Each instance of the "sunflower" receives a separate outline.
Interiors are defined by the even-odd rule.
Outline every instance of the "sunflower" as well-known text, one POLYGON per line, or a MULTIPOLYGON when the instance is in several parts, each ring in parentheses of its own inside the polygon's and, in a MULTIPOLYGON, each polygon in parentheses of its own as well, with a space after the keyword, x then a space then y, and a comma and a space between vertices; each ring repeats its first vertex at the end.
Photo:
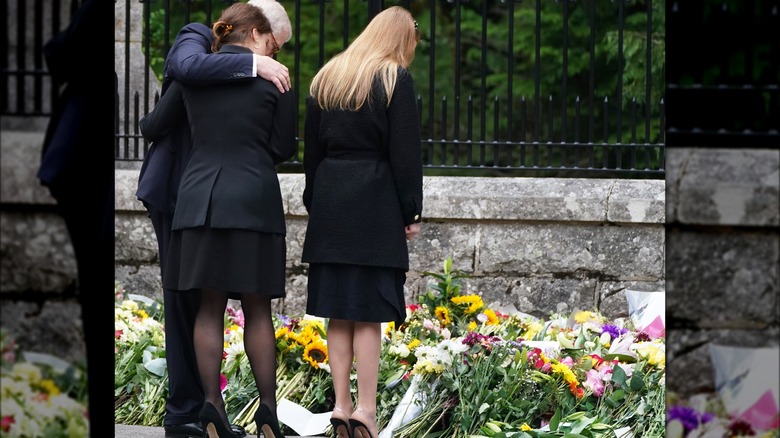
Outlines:
POLYGON ((450 299, 455 305, 466 304, 469 306, 465 311, 466 314, 470 314, 474 313, 483 307, 484 307, 484 303, 481 297, 477 295, 470 295, 466 296, 457 296, 450 299))
POLYGON ((316 369, 319 369, 319 363, 326 363, 328 359, 327 347, 323 339, 317 338, 307 345, 304 350, 303 355, 304 359, 316 369))
POLYGON ((443 306, 439 306, 435 308, 435 315, 443 327, 451 323, 451 319, 449 314, 449 310, 443 306))

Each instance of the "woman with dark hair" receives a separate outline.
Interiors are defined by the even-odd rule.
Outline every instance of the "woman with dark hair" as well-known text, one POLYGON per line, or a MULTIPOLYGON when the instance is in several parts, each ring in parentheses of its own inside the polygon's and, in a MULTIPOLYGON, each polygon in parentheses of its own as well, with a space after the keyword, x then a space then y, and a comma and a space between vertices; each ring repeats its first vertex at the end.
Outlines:
MULTIPOLYGON (((180 117, 187 117, 192 131, 192 150, 178 189, 169 250, 166 257, 164 287, 184 293, 200 293, 200 302, 193 331, 197 365, 206 400, 199 415, 208 438, 233 438, 220 389, 220 373, 223 349, 224 312, 229 298, 240 298, 245 318, 244 344, 262 401, 254 421, 267 438, 282 438, 276 414, 276 361, 274 332, 271 314, 271 300, 285 296, 286 228, 280 187, 275 167, 293 156, 296 150, 294 121, 296 100, 292 92, 281 93, 272 82, 258 78, 254 80, 223 83, 206 86, 189 86, 173 82, 153 111, 140 122, 146 138, 160 136, 180 117)), ((212 56, 228 53, 252 53, 269 56, 280 50, 269 23, 260 8, 246 3, 237 3, 226 8, 213 26, 215 37, 212 56)))

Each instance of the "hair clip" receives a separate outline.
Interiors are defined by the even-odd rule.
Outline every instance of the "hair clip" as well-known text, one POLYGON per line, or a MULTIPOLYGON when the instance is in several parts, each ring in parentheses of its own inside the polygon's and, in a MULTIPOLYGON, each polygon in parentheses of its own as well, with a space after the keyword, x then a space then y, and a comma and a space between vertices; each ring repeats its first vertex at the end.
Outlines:
POLYGON ((418 27, 418 22, 415 20, 413 20, 414 25, 414 29, 416 29, 417 31, 418 27))

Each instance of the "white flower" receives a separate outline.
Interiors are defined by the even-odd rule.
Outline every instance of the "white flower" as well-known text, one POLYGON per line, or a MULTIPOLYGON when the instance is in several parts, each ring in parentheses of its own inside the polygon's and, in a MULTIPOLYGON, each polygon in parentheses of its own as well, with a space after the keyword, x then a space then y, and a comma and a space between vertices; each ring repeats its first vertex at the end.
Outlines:
POLYGON ((37 382, 42 379, 42 375, 40 369, 32 363, 24 362, 18 362, 13 366, 11 371, 12 375, 15 379, 22 380, 30 382, 37 382))
POLYGON ((10 417, 14 420, 8 424, 8 432, 3 434, 4 437, 31 437, 44 436, 44 429, 54 430, 57 436, 85 436, 87 431, 86 408, 78 402, 64 393, 52 395, 41 391, 37 385, 43 380, 43 372, 37 365, 27 362, 17 362, 10 371, 4 369, 0 378, 0 384, 2 388, 0 399, 0 407, 3 417, 10 417))
POLYGON ((225 351, 226 353, 225 364, 224 366, 229 368, 234 361, 240 361, 245 355, 244 342, 234 343, 229 344, 225 351))
POLYGON ((406 344, 400 343, 402 344, 397 344, 391 345, 388 349, 389 353, 396 355, 399 357, 404 358, 408 357, 411 352, 406 344))

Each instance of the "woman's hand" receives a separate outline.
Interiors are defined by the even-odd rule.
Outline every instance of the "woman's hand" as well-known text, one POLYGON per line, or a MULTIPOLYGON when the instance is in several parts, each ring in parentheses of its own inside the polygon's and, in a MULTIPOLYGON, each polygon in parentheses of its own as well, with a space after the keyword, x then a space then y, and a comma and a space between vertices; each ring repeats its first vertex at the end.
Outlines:
POLYGON ((410 240, 418 234, 420 233, 421 227, 419 223, 414 223, 405 227, 405 232, 407 241, 408 240, 410 240))

